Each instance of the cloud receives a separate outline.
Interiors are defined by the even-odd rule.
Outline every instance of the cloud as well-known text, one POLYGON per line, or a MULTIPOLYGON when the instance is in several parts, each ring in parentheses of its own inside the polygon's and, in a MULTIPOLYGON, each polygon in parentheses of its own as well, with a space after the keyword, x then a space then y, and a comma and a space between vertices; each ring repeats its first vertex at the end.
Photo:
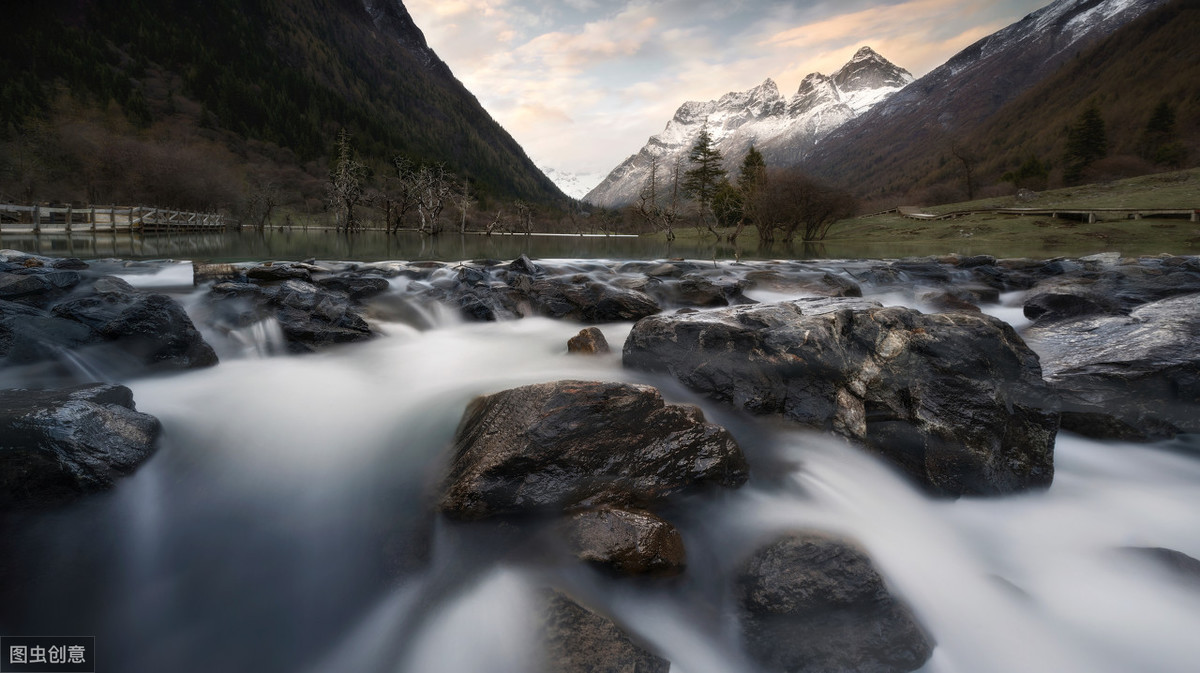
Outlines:
POLYGON ((613 168, 663 127, 684 100, 712 100, 730 91, 745 90, 772 76, 787 95, 809 72, 837 70, 860 46, 869 45, 918 77, 978 39, 1019 18, 1045 0, 903 0, 891 4, 852 0, 836 3, 774 2, 767 0, 626 0, 615 2, 592 0, 405 0, 433 49, 538 163, 576 172, 601 172, 613 168))

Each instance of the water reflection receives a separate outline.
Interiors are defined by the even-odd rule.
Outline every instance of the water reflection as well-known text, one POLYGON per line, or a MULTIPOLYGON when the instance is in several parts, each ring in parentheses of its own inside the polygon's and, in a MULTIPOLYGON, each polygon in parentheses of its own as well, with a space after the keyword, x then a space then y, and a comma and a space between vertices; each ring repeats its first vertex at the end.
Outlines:
MULTIPOLYGON (((278 229, 169 234, 104 233, 0 234, 0 247, 44 255, 86 258, 162 259, 171 258, 223 261, 326 259, 372 261, 403 259, 412 260, 514 259, 524 253, 532 258, 559 259, 870 259, 953 254, 991 254, 1002 257, 1037 256, 1037 250, 1009 246, 1004 249, 957 240, 901 242, 847 241, 762 245, 752 238, 735 244, 707 237, 669 242, 653 238, 619 236, 446 234, 433 238, 409 231, 390 235, 381 231, 366 231, 351 235, 323 229, 278 229)), ((1063 251, 1056 254, 1089 254, 1097 250, 1063 251)))

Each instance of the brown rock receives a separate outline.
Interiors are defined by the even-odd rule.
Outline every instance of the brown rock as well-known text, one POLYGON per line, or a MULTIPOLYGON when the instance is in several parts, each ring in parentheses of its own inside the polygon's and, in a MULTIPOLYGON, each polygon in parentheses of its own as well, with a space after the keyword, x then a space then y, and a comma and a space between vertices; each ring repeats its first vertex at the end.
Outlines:
POLYGON ((574 552, 581 560, 598 565, 620 575, 648 575, 666 576, 681 573, 686 563, 685 549, 679 531, 668 522, 648 512, 606 508, 579 512, 568 519, 565 532, 574 552))
POLYGON ((582 330, 568 341, 568 352, 582 354, 604 354, 612 351, 602 331, 595 327, 589 327, 582 330))

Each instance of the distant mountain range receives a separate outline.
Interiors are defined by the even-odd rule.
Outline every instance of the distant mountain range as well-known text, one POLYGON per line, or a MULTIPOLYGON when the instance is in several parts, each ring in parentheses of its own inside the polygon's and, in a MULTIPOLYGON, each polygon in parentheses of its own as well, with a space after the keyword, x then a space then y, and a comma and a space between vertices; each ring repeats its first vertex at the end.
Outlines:
POLYGON ((337 131, 347 128, 359 157, 377 174, 389 171, 392 156, 403 155, 415 162, 444 163, 449 170, 472 181, 480 197, 551 203, 565 198, 433 52, 400 0, 230 0, 129 2, 118 0, 48 0, 12 3, 5 10, 5 39, 0 42, 0 144, 0 191, 11 198, 139 202, 198 207, 225 206, 240 197, 241 183, 269 184, 288 201, 319 205, 337 131), (111 166, 95 165, 120 154, 135 160, 111 166), (15 165, 19 156, 56 158, 15 165))
POLYGON ((655 163, 665 172, 677 161, 685 161, 702 128, 707 128, 724 160, 726 170, 733 174, 752 144, 761 151, 769 164, 781 165, 798 162, 828 134, 909 84, 913 79, 909 72, 895 65, 868 47, 863 47, 845 65, 830 76, 814 73, 805 77, 792 97, 785 98, 774 81, 768 78, 758 86, 743 92, 732 92, 714 101, 683 103, 661 133, 652 137, 641 150, 624 161, 584 197, 587 202, 604 207, 618 207, 636 200, 655 163))

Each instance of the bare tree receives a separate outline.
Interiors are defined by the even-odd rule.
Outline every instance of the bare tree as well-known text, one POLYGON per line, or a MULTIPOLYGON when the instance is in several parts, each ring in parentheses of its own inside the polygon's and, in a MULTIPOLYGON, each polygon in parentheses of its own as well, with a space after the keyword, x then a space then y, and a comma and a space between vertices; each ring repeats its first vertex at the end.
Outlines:
POLYGON ((767 244, 778 241, 788 243, 799 233, 804 242, 823 241, 834 223, 853 214, 856 205, 853 197, 847 192, 829 186, 814 179, 795 169, 772 172, 753 199, 760 241, 767 244))
POLYGON ((388 177, 385 181, 385 186, 381 199, 383 203, 385 214, 385 227, 389 233, 396 233, 402 224, 405 216, 415 208, 417 204, 419 189, 419 184, 416 170, 411 161, 398 155, 392 160, 396 175, 388 177))
POLYGON ((503 209, 498 209, 495 216, 487 226, 486 224, 485 235, 490 236, 494 233, 502 231, 508 227, 508 223, 503 214, 503 209))
POLYGON ((422 166, 416 173, 417 196, 416 205, 421 222, 420 231, 428 235, 437 235, 441 233, 440 215, 451 195, 451 184, 448 174, 441 164, 434 166, 422 166))
POLYGON ((660 192, 659 186, 658 171, 659 167, 657 158, 652 158, 650 173, 634 205, 635 213, 657 231, 664 231, 668 242, 675 239, 673 228, 680 215, 681 197, 681 162, 676 160, 672 172, 672 176, 667 189, 660 192))
POLYGON ((363 198, 363 180, 366 167, 355 159, 349 133, 344 129, 339 132, 336 148, 336 164, 331 172, 328 193, 330 204, 335 210, 336 223, 335 227, 340 230, 356 231, 359 226, 355 216, 354 209, 363 198))
POLYGON ((475 201, 470 193, 470 182, 468 178, 464 178, 461 182, 461 189, 453 195, 454 204, 459 208, 461 215, 459 234, 465 234, 467 217, 470 207, 474 205, 475 201))
POLYGON ((522 200, 518 200, 514 203, 514 207, 517 212, 517 216, 516 229, 522 233, 526 234, 530 234, 533 228, 532 223, 532 209, 529 203, 522 200))
POLYGON ((251 182, 248 186, 249 194, 247 208, 247 215, 257 228, 262 229, 269 225, 274 210, 281 204, 283 197, 277 184, 268 180, 257 179, 251 182))

